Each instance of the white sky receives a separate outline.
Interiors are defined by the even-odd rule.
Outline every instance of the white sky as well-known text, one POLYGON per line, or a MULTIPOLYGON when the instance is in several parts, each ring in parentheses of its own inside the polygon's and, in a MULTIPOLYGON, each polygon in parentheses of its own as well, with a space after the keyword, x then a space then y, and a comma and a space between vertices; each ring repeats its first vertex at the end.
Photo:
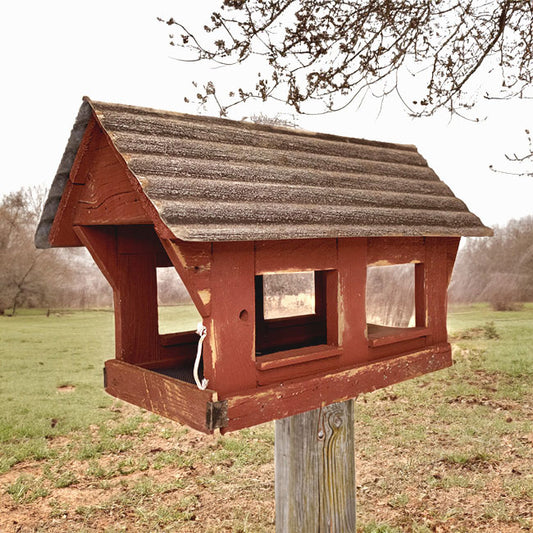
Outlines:
MULTIPOLYGON (((2 109, 2 173, 0 177, 0 195, 17 189, 24 185, 50 184, 54 176, 83 96, 88 94, 92 99, 195 113, 201 112, 194 104, 184 104, 183 97, 193 94, 191 81, 236 76, 235 72, 210 69, 209 65, 180 63, 171 58, 173 51, 168 45, 168 29, 156 17, 180 16, 181 10, 209 6, 213 2, 97 0, 89 2, 77 0, 3 2, 0 8, 0 36, 2 75, 0 90, 2 109)), ((504 168, 504 153, 525 152, 527 148, 524 129, 533 127, 533 101, 486 103, 480 114, 489 117, 485 121, 475 124, 443 115, 429 119, 411 119, 391 100, 379 115, 377 103, 369 100, 363 110, 349 108, 339 113, 317 117, 297 117, 300 127, 315 131, 324 131, 349 136, 411 144, 415 144, 434 170, 470 208, 488 225, 503 224, 511 219, 533 214, 533 179, 496 174, 489 169, 490 164, 504 168)), ((235 109, 229 118, 238 119, 253 112, 276 113, 287 109, 269 108, 235 109)))

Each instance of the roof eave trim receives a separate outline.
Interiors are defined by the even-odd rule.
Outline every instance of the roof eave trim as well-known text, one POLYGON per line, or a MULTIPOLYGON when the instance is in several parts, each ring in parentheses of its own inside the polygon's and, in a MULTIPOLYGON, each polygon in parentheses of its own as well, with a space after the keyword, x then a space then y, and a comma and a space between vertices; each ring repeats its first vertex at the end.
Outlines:
POLYGON ((77 153, 93 111, 88 99, 84 99, 70 134, 70 136, 55 176, 42 212, 41 218, 37 226, 35 237, 35 244, 37 248, 43 249, 51 247, 49 240, 50 232, 66 185, 77 153))

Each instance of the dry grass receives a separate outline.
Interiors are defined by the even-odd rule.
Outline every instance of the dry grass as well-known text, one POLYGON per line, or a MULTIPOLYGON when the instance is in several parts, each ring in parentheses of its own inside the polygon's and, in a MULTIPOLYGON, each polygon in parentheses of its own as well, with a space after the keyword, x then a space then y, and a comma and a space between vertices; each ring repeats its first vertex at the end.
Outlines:
MULTIPOLYGON (((4 431, 0 459, 0 532, 123 532, 127 531, 232 532, 274 532, 273 423, 223 436, 206 436, 119 402, 103 402, 100 381, 84 383, 80 378, 88 369, 64 382, 59 377, 50 380, 50 411, 58 423, 44 432, 30 409, 18 398, 17 410, 11 410, 5 387, 0 394, 5 407, 1 427, 11 427, 11 436, 4 431), (78 411, 56 411, 75 401, 82 405, 78 411), (76 427, 69 416, 94 420, 76 427), (61 393, 56 392, 57 387, 75 387, 61 393), (83 401, 84 395, 94 398, 93 402, 83 401)), ((486 532, 508 533, 533 531, 533 352, 533 306, 512 314, 491 312, 487 307, 461 308, 451 315, 455 364, 451 369, 360 397, 356 403, 356 447, 359 533, 486 532)), ((36 320, 40 343, 32 346, 31 326, 21 318, 19 323, 9 322, 13 340, 16 328, 22 328, 26 352, 42 359, 47 342, 36 320)), ((73 334, 76 316, 57 318, 73 334)), ((99 365, 85 353, 80 354, 86 364, 99 365)), ((29 376, 20 372, 9 379, 29 380, 29 376)), ((78 323, 88 332, 89 315, 78 323)), ((3 379, 9 374, 3 365, 3 379)), ((9 354, 18 346, 14 341, 9 354)))

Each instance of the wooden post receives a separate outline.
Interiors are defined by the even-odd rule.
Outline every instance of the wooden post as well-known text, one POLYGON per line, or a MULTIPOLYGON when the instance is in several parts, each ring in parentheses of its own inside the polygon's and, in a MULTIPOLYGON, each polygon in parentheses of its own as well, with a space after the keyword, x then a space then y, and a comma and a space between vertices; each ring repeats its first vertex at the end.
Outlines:
POLYGON ((355 467, 353 399, 283 419, 275 421, 275 477, 276 533, 356 533, 355 508, 355 467))

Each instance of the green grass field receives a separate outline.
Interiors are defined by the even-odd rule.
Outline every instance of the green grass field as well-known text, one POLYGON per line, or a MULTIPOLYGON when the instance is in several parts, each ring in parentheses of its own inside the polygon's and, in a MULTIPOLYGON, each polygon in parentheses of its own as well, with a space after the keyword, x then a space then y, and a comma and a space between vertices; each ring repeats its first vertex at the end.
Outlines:
MULTIPOLYGON (((266 424, 223 437, 203 435, 108 397, 103 391, 102 363, 114 353, 113 316, 110 310, 58 312, 47 317, 38 311, 22 311, 16 317, 0 317, 0 532, 31 531, 91 531, 273 532, 274 524, 273 424, 266 424)), ((500 532, 533 531, 533 305, 527 304, 522 311, 494 312, 484 305, 452 308, 448 322, 456 361, 452 368, 360 397, 356 403, 356 453, 358 476, 358 531, 368 533, 421 532, 500 532)), ((197 315, 186 307, 162 309, 161 332, 172 330, 171 324, 180 323, 184 329, 195 329, 197 315)))

